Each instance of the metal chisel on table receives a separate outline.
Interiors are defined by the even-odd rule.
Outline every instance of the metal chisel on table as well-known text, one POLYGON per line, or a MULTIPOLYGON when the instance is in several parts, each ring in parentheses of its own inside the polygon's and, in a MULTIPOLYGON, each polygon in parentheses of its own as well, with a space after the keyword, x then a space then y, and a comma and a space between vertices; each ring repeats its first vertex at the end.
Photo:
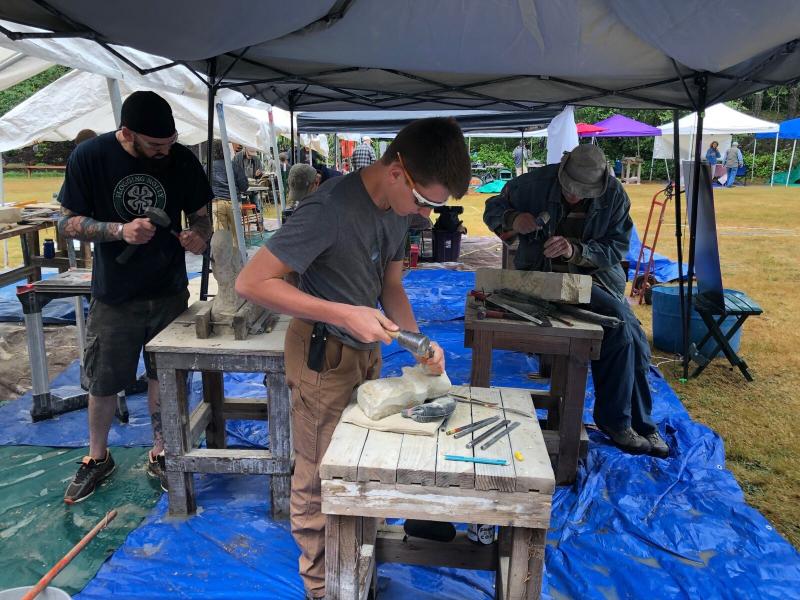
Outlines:
POLYGON ((506 429, 501 430, 496 436, 492 438, 488 441, 480 446, 480 450, 486 450, 495 443, 502 439, 520 424, 518 420, 509 425, 506 429))
POLYGON ((447 432, 447 435, 453 434, 454 439, 460 438, 472 432, 482 428, 500 419, 499 416, 493 416, 462 427, 457 428, 451 432, 447 432))
POLYGON ((488 438, 493 434, 497 433, 500 429, 504 429, 510 422, 507 418, 499 423, 476 438, 466 444, 466 448, 472 448, 478 444, 482 442, 488 438))

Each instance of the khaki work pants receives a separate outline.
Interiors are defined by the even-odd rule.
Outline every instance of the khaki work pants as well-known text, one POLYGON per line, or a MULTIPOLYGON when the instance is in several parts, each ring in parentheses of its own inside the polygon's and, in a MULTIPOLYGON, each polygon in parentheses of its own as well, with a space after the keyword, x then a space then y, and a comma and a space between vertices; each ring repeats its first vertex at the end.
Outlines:
POLYGON ((307 592, 317 598, 325 594, 325 516, 321 511, 321 483, 319 475, 319 465, 327 449, 343 411, 349 403, 356 387, 368 379, 375 379, 380 375, 381 361, 380 348, 361 351, 346 345, 333 336, 328 335, 323 370, 319 373, 308 368, 306 363, 313 326, 305 321, 293 319, 288 328, 285 344, 285 364, 287 381, 292 397, 292 426, 295 463, 291 483, 291 531, 300 549, 299 570, 307 592))

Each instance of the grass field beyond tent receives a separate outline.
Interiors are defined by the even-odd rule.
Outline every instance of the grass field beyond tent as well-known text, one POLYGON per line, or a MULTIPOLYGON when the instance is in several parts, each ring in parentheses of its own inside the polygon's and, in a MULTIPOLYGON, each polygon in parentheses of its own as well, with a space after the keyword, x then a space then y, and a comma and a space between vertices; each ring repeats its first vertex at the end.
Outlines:
MULTIPOLYGON (((780 187, 745 186, 714 191, 723 277, 725 287, 745 291, 765 309, 763 316, 750 318, 744 328, 741 349, 756 379, 750 384, 724 360, 716 360, 699 378, 683 384, 679 382, 680 366, 662 351, 654 350, 654 362, 658 364, 692 416, 715 430, 725 442, 728 465, 738 479, 750 503, 762 512, 795 547, 800 547, 800 441, 797 431, 800 403, 800 297, 797 292, 800 278, 800 189, 780 187)), ((10 178, 5 181, 6 201, 46 202, 60 186, 60 178, 10 178)), ((660 188, 654 184, 627 187, 632 203, 632 215, 639 232, 643 235, 652 196, 660 188)), ((466 208, 462 217, 471 235, 490 235, 482 221, 483 205, 488 196, 471 194, 459 203, 466 208)), ((669 206, 657 251, 676 259, 674 207, 669 206)), ((635 309, 649 335, 652 331, 650 307, 642 306, 635 309)), ((20 258, 13 245, 10 249, 12 264, 20 258)))

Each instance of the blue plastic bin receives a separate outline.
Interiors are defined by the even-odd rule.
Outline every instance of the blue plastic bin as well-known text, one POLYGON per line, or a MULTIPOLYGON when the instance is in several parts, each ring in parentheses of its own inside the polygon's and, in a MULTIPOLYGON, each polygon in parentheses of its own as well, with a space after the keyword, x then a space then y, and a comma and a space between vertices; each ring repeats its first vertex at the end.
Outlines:
MULTIPOLYGON (((652 293, 653 343, 656 348, 670 353, 683 354, 679 286, 653 286, 652 293)), ((692 308, 689 336, 691 343, 698 344, 708 331, 699 314, 692 308)), ((741 341, 742 329, 740 328, 730 341, 732 348, 738 353, 741 341)), ((727 317, 720 328, 726 334, 736 321, 736 317, 727 317)), ((704 348, 699 348, 700 352, 710 351, 713 339, 708 342, 704 348)), ((736 290, 724 290, 738 294, 742 293, 736 290)), ((724 357, 723 353, 719 352, 716 357, 724 357)))

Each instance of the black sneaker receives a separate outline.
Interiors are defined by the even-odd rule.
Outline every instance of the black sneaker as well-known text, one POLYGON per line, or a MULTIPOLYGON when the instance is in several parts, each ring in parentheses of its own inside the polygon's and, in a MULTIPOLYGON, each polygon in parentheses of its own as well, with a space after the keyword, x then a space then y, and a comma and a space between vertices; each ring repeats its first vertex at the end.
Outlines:
POLYGON ((660 435, 657 430, 643 437, 651 444, 651 449, 648 454, 658 458, 667 458, 669 455, 669 448, 664 439, 660 435))
POLYGON ((102 461, 98 461, 88 456, 84 457, 80 463, 80 466, 74 478, 67 488, 64 497, 64 503, 72 505, 84 500, 93 494, 97 486, 105 479, 112 474, 115 469, 115 463, 110 453, 107 449, 106 458, 102 461))
POLYGON ((148 459, 147 472, 150 477, 158 478, 161 488, 164 492, 168 492, 168 484, 166 475, 165 458, 164 452, 159 453, 154 459, 151 452, 148 452, 148 459))
POLYGON ((615 445, 625 452, 631 454, 648 454, 651 450, 651 444, 645 437, 641 436, 629 427, 621 431, 615 431, 602 427, 598 426, 600 430, 608 436, 615 445))

